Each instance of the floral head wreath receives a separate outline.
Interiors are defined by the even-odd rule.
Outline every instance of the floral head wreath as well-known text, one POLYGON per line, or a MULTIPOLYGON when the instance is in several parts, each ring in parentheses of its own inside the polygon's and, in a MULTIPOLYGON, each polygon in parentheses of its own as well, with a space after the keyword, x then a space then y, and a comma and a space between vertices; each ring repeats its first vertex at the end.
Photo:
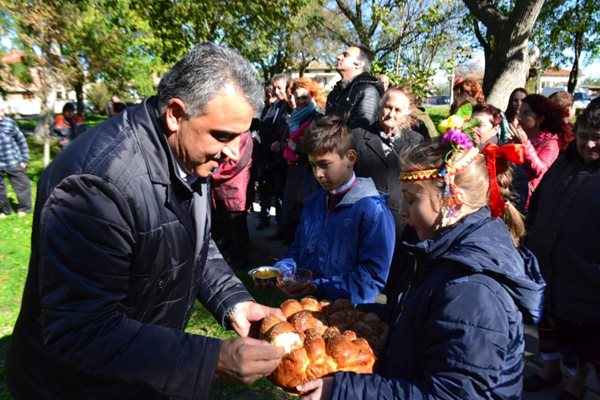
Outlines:
MULTIPOLYGON (((408 170, 400 172, 400 181, 407 182, 440 179, 444 180, 443 203, 445 210, 443 217, 442 226, 460 209, 461 205, 456 195, 456 187, 454 183, 454 177, 474 160, 480 152, 478 148, 472 143, 472 129, 479 125, 480 121, 470 118, 472 111, 472 105, 466 104, 459 108, 456 115, 451 116, 441 122, 438 127, 443 134, 441 144, 450 143, 451 148, 445 156, 442 165, 438 168, 408 170)), ((501 194, 497 181, 496 159, 501 158, 516 163, 524 163, 524 153, 522 145, 513 144, 500 146, 489 144, 482 149, 481 153, 485 156, 490 185, 488 203, 491 209, 493 217, 496 218, 504 213, 506 209, 506 204, 501 194)))
POLYGON ((456 114, 449 117, 441 122, 438 127, 442 134, 441 143, 450 143, 451 148, 445 156, 441 167, 437 168, 408 170, 400 173, 400 181, 417 181, 422 180, 445 179, 454 175, 469 165, 475 158, 479 152, 473 143, 471 135, 472 128, 478 125, 479 121, 470 118, 472 111, 472 104, 465 104, 458 109, 456 114))

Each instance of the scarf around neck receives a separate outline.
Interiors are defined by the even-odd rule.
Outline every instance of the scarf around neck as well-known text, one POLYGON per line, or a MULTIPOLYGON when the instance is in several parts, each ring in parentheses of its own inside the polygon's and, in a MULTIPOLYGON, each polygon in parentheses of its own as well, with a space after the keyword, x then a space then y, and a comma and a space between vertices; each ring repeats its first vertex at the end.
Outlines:
POLYGON ((294 109, 288 119, 288 124, 291 132, 297 130, 304 120, 313 113, 316 108, 315 102, 313 100, 309 105, 302 109, 294 109))

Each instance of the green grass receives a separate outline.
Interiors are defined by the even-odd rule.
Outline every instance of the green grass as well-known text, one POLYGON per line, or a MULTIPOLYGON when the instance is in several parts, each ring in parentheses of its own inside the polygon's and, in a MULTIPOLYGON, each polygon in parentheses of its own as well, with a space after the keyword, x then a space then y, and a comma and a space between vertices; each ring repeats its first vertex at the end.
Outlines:
POLYGON ((437 106, 425 105, 424 107, 433 121, 436 127, 438 127, 437 126, 441 120, 447 118, 449 114, 449 106, 437 106))

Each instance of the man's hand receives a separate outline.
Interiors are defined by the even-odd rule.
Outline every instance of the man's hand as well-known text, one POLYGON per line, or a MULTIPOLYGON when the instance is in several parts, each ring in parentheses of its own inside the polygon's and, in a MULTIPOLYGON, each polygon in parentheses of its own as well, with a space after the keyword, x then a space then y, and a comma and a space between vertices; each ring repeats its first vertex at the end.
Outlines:
POLYGON ((271 151, 278 153, 281 149, 280 148, 280 143, 277 141, 276 141, 271 144, 271 151))
POLYGON ((327 400, 331 399, 332 395, 333 381, 333 377, 326 377, 295 387, 301 394, 302 392, 301 400, 327 400))
POLYGON ((25 162, 20 162, 19 165, 21 169, 25 170, 27 168, 28 164, 25 162))
POLYGON ((242 337, 246 337, 250 335, 252 326, 257 330, 258 328, 258 324, 261 320, 270 315, 275 315, 279 317, 283 320, 287 320, 281 309, 268 307, 256 303, 251 301, 248 301, 241 304, 241 305, 231 317, 231 324, 235 331, 242 337))
POLYGON ((264 341, 246 337, 236 339, 223 341, 216 370, 215 377, 238 383, 249 384, 261 378, 269 375, 279 364, 283 355, 283 348, 273 346, 264 341))

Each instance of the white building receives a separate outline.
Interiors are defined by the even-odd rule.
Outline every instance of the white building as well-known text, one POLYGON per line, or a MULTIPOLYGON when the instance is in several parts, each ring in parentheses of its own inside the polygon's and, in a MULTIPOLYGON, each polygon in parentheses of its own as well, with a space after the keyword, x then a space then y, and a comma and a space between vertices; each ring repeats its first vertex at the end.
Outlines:
MULTIPOLYGON (((41 100, 37 95, 40 85, 40 79, 36 72, 32 71, 33 82, 30 84, 24 84, 15 79, 8 82, 1 87, 4 97, 5 110, 7 114, 21 116, 36 115, 40 113, 41 109, 41 100)), ((61 83, 56 83, 50 91, 48 101, 55 114, 60 114, 65 103, 77 101, 75 91, 69 90, 61 83)), ((23 54, 23 51, 12 51, 2 55, 2 64, 9 65, 20 62, 23 54)))

